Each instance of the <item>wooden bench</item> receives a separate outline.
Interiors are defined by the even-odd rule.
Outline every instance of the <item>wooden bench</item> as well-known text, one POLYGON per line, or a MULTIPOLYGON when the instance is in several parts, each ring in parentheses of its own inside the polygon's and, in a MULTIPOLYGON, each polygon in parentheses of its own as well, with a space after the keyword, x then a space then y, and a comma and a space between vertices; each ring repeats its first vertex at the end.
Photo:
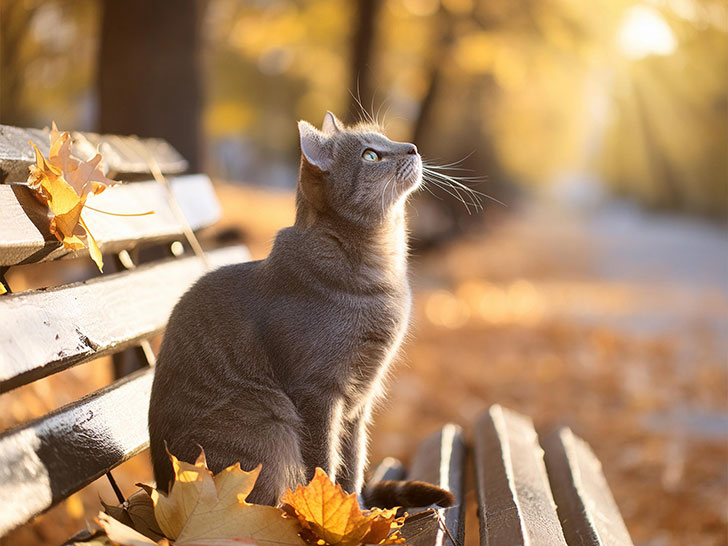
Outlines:
MULTIPOLYGON (((450 423, 423 440, 407 469, 398 461, 386 458, 373 472, 372 480, 404 478, 431 482, 451 491, 458 502, 451 508, 432 507, 407 520, 404 531, 410 545, 464 545, 466 461, 474 461, 481 545, 632 545, 596 458, 587 445, 565 428, 540 442, 530 419, 495 405, 474 423, 470 452, 462 428, 450 423)), ((183 254, 136 267, 122 254, 129 270, 59 287, 0 296, 0 394, 73 366, 136 346, 163 330, 176 299, 206 270, 201 258, 183 254)), ((148 447, 147 414, 153 370, 149 366, 71 404, 0 434, 0 536, 29 520, 148 447)), ((102 145, 114 173, 135 181, 99 195, 94 202, 99 209, 156 210, 153 216, 125 219, 88 215, 87 220, 104 254, 123 253, 150 243, 169 245, 183 239, 183 228, 159 182, 147 180, 148 161, 135 156, 119 137, 75 135, 76 139, 102 145)), ((45 212, 24 188, 7 184, 22 181, 33 156, 21 145, 32 138, 37 144, 48 142, 45 133, 0 126, 0 221, 0 280, 7 267, 71 257, 48 231, 45 212)), ((209 180, 201 175, 181 176, 185 162, 165 142, 144 141, 160 168, 170 176, 173 193, 188 224, 196 231, 216 222, 220 210, 209 180)), ((212 267, 248 259, 247 249, 238 245, 207 252, 212 267)))
MULTIPOLYGON (((130 137, 110 137, 74 133, 74 154, 82 154, 86 146, 90 157, 98 145, 114 178, 133 181, 89 198, 88 203, 102 210, 129 212, 155 210, 153 215, 130 218, 104 215, 87 209, 83 216, 105 257, 120 253, 129 270, 101 276, 55 288, 0 295, 0 394, 73 366, 133 347, 161 332, 177 299, 207 268, 200 258, 188 253, 137 266, 128 259, 135 249, 184 242, 184 221, 195 231, 216 223, 221 213, 210 179, 202 175, 182 175, 187 163, 165 141, 145 140, 140 142, 169 180, 174 202, 169 201, 165 188, 150 177, 150 160, 138 151, 138 143, 130 137), (175 210, 177 205, 185 219, 181 221, 175 210)), ((153 369, 147 367, 71 404, 0 434, 0 536, 31 519, 148 447, 147 414, 153 369)), ((0 282, 8 268, 45 261, 85 256, 88 252, 69 253, 49 231, 46 212, 26 188, 12 183, 25 181, 33 156, 30 139, 48 154, 48 132, 0 126, 0 273, 0 282)), ((234 246, 206 252, 212 267, 250 259, 244 246, 234 246)))

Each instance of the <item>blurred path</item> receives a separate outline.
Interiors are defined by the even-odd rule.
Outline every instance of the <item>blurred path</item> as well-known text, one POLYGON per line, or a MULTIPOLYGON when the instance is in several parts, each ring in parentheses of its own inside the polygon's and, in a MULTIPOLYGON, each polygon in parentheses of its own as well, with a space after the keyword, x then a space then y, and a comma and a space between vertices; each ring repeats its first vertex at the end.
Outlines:
POLYGON ((712 329, 724 344, 728 341, 728 330, 726 308, 728 300, 728 231, 717 226, 699 220, 671 215, 647 213, 627 204, 610 204, 583 218, 586 236, 597 249, 592 258, 592 269, 596 277, 607 281, 631 283, 658 297, 653 306, 645 306, 629 317, 628 326, 631 331, 647 330, 656 333, 675 333, 686 327, 701 324, 712 329))
POLYGON ((455 421, 468 428, 476 415, 496 401, 532 416, 538 427, 545 431, 566 424, 590 442, 600 458, 636 545, 726 545, 728 468, 728 234, 724 229, 695 220, 648 213, 620 204, 578 210, 550 201, 534 201, 506 210, 504 221, 492 223, 486 231, 430 255, 413 258, 413 282, 416 292, 412 334, 403 363, 395 372, 387 406, 376 418, 373 459, 388 453, 406 458, 419 438, 445 421, 455 421))

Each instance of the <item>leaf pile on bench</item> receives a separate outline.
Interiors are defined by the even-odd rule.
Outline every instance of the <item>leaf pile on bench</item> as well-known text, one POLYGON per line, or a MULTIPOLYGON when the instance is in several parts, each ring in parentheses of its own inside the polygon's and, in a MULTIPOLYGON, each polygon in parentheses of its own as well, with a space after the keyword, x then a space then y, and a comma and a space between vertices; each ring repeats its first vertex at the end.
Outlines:
POLYGON ((100 513, 97 520, 104 534, 95 533, 88 538, 97 543, 107 538, 114 544, 133 546, 146 545, 152 546, 166 542, 180 546, 205 543, 220 544, 244 541, 266 546, 284 545, 297 546, 328 544, 334 546, 355 546, 359 544, 402 544, 405 540, 399 532, 405 517, 396 518, 396 510, 373 509, 362 512, 355 494, 347 494, 319 468, 310 484, 287 492, 283 499, 283 509, 246 503, 260 473, 261 467, 248 472, 241 470, 239 464, 232 465, 215 476, 208 470, 203 450, 194 464, 185 463, 170 455, 176 478, 168 496, 147 485, 120 507, 106 505, 106 513, 100 513))

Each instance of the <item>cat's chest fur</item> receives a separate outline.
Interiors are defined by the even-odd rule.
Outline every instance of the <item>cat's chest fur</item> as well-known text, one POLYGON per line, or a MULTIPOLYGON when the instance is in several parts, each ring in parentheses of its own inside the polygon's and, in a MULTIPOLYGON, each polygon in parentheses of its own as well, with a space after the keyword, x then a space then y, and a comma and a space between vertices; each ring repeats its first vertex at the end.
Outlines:
POLYGON ((308 388, 313 385, 329 392, 337 392, 346 399, 348 408, 356 408, 360 401, 367 400, 379 393, 384 376, 405 334, 411 305, 411 299, 405 268, 399 265, 403 259, 397 246, 388 245, 378 254, 370 252, 364 261, 355 264, 336 253, 341 249, 320 248, 316 260, 295 260, 296 253, 289 247, 304 244, 295 234, 288 234, 277 241, 276 247, 285 253, 285 265, 273 256, 271 263, 261 265, 275 267, 275 276, 267 276, 270 285, 264 292, 275 295, 278 304, 270 304, 261 329, 270 337, 266 345, 271 352, 271 362, 282 372, 280 376, 295 400, 295 391, 304 385, 308 388))

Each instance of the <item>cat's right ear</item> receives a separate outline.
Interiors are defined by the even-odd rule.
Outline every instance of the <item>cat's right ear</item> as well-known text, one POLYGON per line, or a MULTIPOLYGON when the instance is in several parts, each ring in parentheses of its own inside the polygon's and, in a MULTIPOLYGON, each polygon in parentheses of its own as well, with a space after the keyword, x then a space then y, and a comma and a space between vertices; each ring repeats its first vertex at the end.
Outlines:
POLYGON ((303 156, 307 162, 323 171, 328 171, 333 162, 333 152, 331 143, 325 135, 309 123, 305 121, 299 121, 298 125, 301 149, 303 156))

